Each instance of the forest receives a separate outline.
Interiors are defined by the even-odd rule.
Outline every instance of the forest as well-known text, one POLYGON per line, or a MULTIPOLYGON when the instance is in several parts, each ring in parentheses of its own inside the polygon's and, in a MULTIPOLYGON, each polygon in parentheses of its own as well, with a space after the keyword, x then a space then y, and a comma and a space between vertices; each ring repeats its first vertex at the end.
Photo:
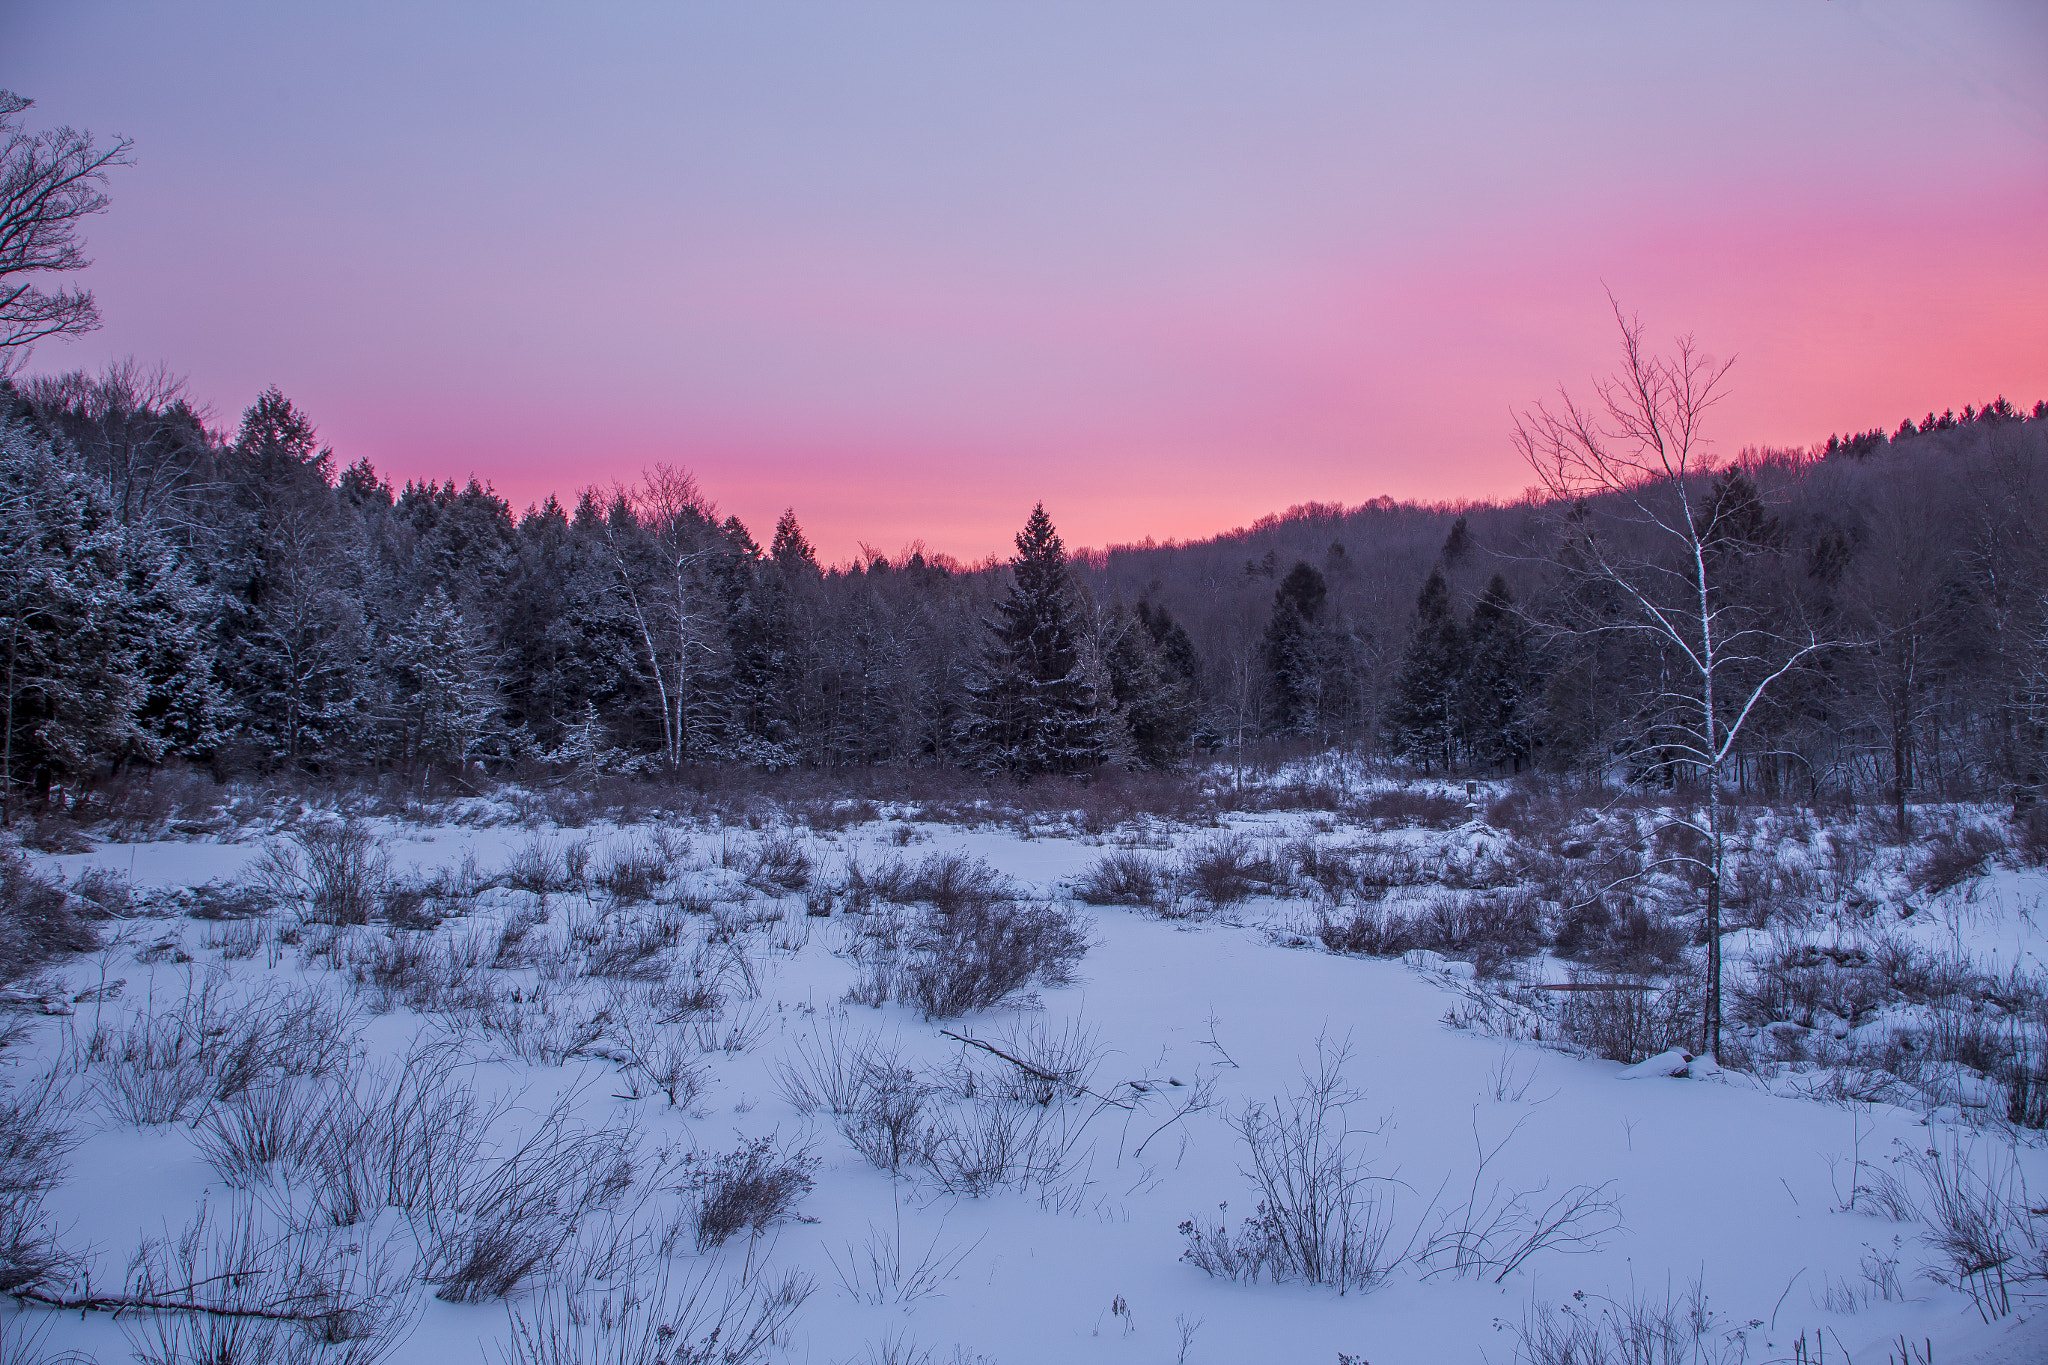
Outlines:
POLYGON ((2048 756, 2048 403, 2020 410, 2002 399, 1799 450, 1755 449, 1669 477, 1562 498, 1539 487, 1514 503, 1301 505, 1206 541, 1066 551, 1045 508, 1031 512, 1010 560, 967 564, 915 547, 823 565, 791 509, 762 541, 680 468, 516 511, 483 480, 391 483, 321 443, 314 418, 273 388, 220 430, 167 372, 127 364, 0 387, 0 536, 4 536, 6 764, 10 805, 120 772, 187 763, 215 773, 395 774, 406 779, 749 765, 767 769, 939 765, 1026 779, 1175 766, 1256 746, 1338 747, 1442 775, 1543 772, 1670 787, 1700 767, 1672 749, 1656 711, 1684 641, 1616 628, 1628 605, 1583 562, 1589 537, 1696 587, 1682 544, 1630 514, 1648 499, 1684 497, 1686 527, 1708 534, 1716 607, 1796 629, 1812 645, 1748 713, 1724 771, 1739 788, 1770 798, 2031 799, 2048 756))

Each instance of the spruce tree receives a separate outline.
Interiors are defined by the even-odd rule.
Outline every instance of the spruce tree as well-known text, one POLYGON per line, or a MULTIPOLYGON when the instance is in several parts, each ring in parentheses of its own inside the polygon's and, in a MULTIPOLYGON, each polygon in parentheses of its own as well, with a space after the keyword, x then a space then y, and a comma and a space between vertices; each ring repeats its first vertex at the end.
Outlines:
POLYGON ((1418 597, 1415 622, 1397 681, 1388 721, 1389 735, 1398 753, 1427 768, 1439 765, 1447 772, 1455 765, 1458 697, 1466 666, 1466 643, 1453 612, 1448 586, 1440 567, 1433 569, 1418 597))
POLYGON ((1012 583, 987 624, 989 635, 979 674, 969 685, 969 711, 960 736, 964 747, 983 770, 1005 772, 1021 780, 1040 773, 1073 773, 1092 768, 1104 758, 1106 742, 1093 661, 1064 548, 1041 503, 1016 538, 1017 553, 1010 563, 1012 583))
POLYGON ((1110 614, 1105 624, 1102 654, 1116 716, 1122 723, 1128 760, 1136 766, 1152 769, 1171 768, 1186 760, 1198 720, 1191 681, 1160 648, 1143 618, 1119 608, 1110 614))
POLYGON ((1275 725, 1284 732, 1302 734, 1315 732, 1323 720, 1328 644, 1322 616, 1328 586, 1322 574, 1307 562, 1298 562, 1288 573, 1276 591, 1273 612, 1262 642, 1262 656, 1270 677, 1275 725))
POLYGON ((1475 759, 1483 763, 1509 766, 1518 773, 1529 755, 1531 745, 1529 712, 1531 698, 1537 687, 1527 635, 1504 577, 1495 573, 1473 610, 1468 633, 1468 661, 1459 697, 1464 744, 1475 759))

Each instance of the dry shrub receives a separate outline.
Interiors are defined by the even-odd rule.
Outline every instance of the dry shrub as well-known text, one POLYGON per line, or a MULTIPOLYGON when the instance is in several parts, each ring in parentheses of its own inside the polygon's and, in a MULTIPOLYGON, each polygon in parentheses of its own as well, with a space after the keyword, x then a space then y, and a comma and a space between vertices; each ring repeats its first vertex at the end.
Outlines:
POLYGON ((1079 918, 1051 904, 998 902, 966 905, 949 913, 936 909, 926 914, 913 932, 910 955, 902 970, 901 992, 928 1019, 950 1017, 999 1004, 1035 981, 1050 988, 1068 984, 1089 944, 1079 918))
POLYGON ((1647 978, 1593 973, 1574 973, 1573 984, 1593 988, 1560 992, 1559 1029, 1561 1040, 1609 1060, 1633 1064, 1674 1047, 1695 1048, 1701 1033, 1704 999, 1702 983, 1693 975, 1680 975, 1661 985, 1647 978))
POLYGON ((1357 1140, 1375 1135, 1353 1128, 1348 1113, 1363 1097, 1342 1078, 1347 1051, 1319 1040, 1317 1070, 1305 1073, 1300 1093, 1249 1106, 1232 1120, 1249 1162, 1246 1173, 1257 1186, 1258 1209, 1236 1232, 1190 1219, 1179 1228, 1187 1244, 1182 1258, 1215 1276, 1234 1279, 1300 1280, 1346 1290, 1371 1288, 1393 1267, 1385 1252, 1394 1214, 1391 1178, 1379 1174, 1357 1140))
POLYGON ((13 849, 0 848, 0 983, 16 981, 61 954, 89 951, 98 945, 97 936, 80 912, 80 904, 57 882, 36 873, 26 858, 13 849))
POLYGON ((61 1086, 45 1084, 28 1091, 13 1088, 0 1093, 0 1295, 40 1284, 71 1268, 75 1259, 58 1246, 55 1227, 44 1215, 43 1200, 64 1178, 64 1157, 78 1142, 63 1118, 69 1104, 61 1086))
POLYGON ((813 874, 813 864, 800 839, 792 833, 780 832, 764 838, 756 850, 746 874, 749 882, 762 890, 772 892, 795 892, 803 890, 810 882, 813 874))
POLYGON ((340 820, 327 820, 300 827, 285 841, 272 840, 249 874, 258 888, 280 900, 300 902, 304 919, 310 923, 345 926, 367 924, 376 910, 388 876, 388 863, 367 823, 353 816, 340 820))
POLYGON ((1196 894, 1215 907, 1222 908, 1240 903, 1262 887, 1270 887, 1283 878, 1266 854, 1255 852, 1251 841, 1242 835, 1230 834, 1209 839, 1190 850, 1183 860, 1183 877, 1196 894))
POLYGON ((1323 945, 1331 952, 1377 956, 1398 956, 1419 945, 1415 926, 1410 918, 1382 904, 1365 904, 1353 908, 1348 915, 1340 918, 1328 909, 1319 909, 1316 933, 1323 945))
POLYGON ((1155 905, 1166 892, 1169 879, 1165 870, 1157 860, 1134 849, 1118 849, 1105 856, 1075 883, 1075 894, 1080 900, 1093 905, 1115 904, 1140 906, 1155 905))
POLYGON ((1939 894, 1983 873, 1992 859, 2006 852, 2008 846, 2002 833, 1988 828, 1964 825, 1953 828, 1936 830, 1924 842, 1926 850, 1914 872, 1914 882, 1925 894, 1939 894))
POLYGON ((1552 943, 1559 955, 1607 970, 1644 974, 1676 968, 1684 959, 1688 934, 1685 926, 1653 908, 1630 899, 1617 908, 1610 905, 1606 897, 1598 896, 1568 907, 1561 916, 1552 943))
POLYGON ((1010 879, 983 860, 956 851, 929 855, 918 864, 905 889, 907 901, 926 903, 942 914, 949 915, 962 909, 985 908, 1014 895, 1015 888, 1010 879))
POLYGON ((1453 828, 1470 818, 1465 802, 1442 791, 1411 788, 1401 788, 1373 793, 1361 804, 1360 815, 1382 828, 1426 828, 1442 830, 1453 828))
POLYGON ((802 1146, 789 1153, 777 1152, 772 1134, 749 1141, 707 1163, 699 1161, 683 1187, 697 1196, 693 1221, 698 1251, 709 1251, 743 1230, 757 1235, 770 1226, 793 1219, 798 1201, 813 1188, 818 1159, 802 1146))
POLYGON ((728 1279, 710 1261, 680 1272, 665 1257, 634 1265, 607 1281, 554 1278, 512 1308, 510 1338, 499 1357, 503 1365, 764 1365, 793 1315, 813 1291, 811 1281, 795 1273, 771 1279, 757 1275, 728 1279))

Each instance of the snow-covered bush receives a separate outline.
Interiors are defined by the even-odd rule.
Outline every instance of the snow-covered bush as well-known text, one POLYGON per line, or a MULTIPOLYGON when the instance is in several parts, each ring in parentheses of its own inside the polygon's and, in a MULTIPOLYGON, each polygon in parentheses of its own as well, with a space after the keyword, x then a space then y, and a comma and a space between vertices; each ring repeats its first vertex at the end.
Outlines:
POLYGON ((1075 893, 1078 899, 1093 905, 1115 904, 1143 906, 1155 904, 1166 889, 1169 878, 1157 860, 1135 849, 1118 849, 1105 856, 1075 883, 1075 893))
POLYGON ((59 954, 89 951, 97 944, 97 937, 61 884, 36 872, 18 851, 0 847, 0 983, 16 981, 59 954))
POLYGON ((968 903, 949 913, 937 909, 927 913, 915 930, 899 988, 903 997, 929 1019, 951 1017, 999 1004, 1035 981, 1051 988, 1067 984, 1089 944, 1078 917, 1053 904, 1001 902, 992 904, 968 903))

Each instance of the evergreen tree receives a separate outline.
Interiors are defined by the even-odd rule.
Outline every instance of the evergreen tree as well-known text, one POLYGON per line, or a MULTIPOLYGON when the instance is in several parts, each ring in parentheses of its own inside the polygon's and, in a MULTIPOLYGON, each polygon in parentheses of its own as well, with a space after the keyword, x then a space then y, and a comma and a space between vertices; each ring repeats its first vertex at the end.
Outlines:
POLYGON ((1459 694, 1461 733, 1466 748, 1477 761, 1520 771, 1531 750, 1529 703, 1538 685, 1528 640, 1505 578, 1495 573, 1473 610, 1468 633, 1468 660, 1459 694))
POLYGON ((1466 670, 1466 641, 1453 612, 1447 582, 1440 568, 1433 569, 1418 597, 1415 620, 1396 683, 1388 720, 1391 741, 1399 753, 1426 768, 1440 765, 1447 773, 1455 764, 1460 685, 1466 670))
POLYGON ((819 567, 814 550, 803 534, 792 508, 787 508, 778 520, 770 550, 770 558, 786 573, 805 572, 817 574, 819 567))
POLYGON ((1322 573, 1306 562, 1298 562, 1285 576, 1275 594, 1273 613, 1262 640, 1262 656, 1270 678, 1274 723, 1282 732, 1300 734, 1314 733, 1322 724, 1330 648, 1322 617, 1328 588, 1322 573))
POLYGON ((447 594, 437 587, 385 644, 382 654, 389 681, 391 704, 387 712, 391 753, 409 773, 424 764, 458 768, 478 753, 499 718, 498 689, 490 651, 481 631, 467 621, 447 594))
POLYGON ((148 741, 135 719, 147 686, 136 647, 137 625, 123 579, 125 539, 107 498, 60 445, 35 440, 23 426, 0 426, 0 560, 7 568, 0 576, 0 678, 4 678, 5 729, 0 738, 10 792, 18 782, 45 793, 54 784, 85 773, 96 759, 148 741))
POLYGON ((983 770, 1007 772, 1021 780, 1040 773, 1072 773, 1095 767, 1105 754, 1104 721, 1080 611, 1064 548, 1041 503, 1016 538, 1017 554, 1010 562, 1012 582, 987 626, 990 634, 979 676, 970 684, 970 710, 961 735, 963 746, 983 770))
POLYGON ((1116 716, 1122 723, 1129 761, 1136 766, 1153 769, 1172 768, 1186 760, 1199 718, 1190 679, 1165 655, 1142 617, 1119 609, 1110 613, 1104 625, 1101 653, 1116 716))

